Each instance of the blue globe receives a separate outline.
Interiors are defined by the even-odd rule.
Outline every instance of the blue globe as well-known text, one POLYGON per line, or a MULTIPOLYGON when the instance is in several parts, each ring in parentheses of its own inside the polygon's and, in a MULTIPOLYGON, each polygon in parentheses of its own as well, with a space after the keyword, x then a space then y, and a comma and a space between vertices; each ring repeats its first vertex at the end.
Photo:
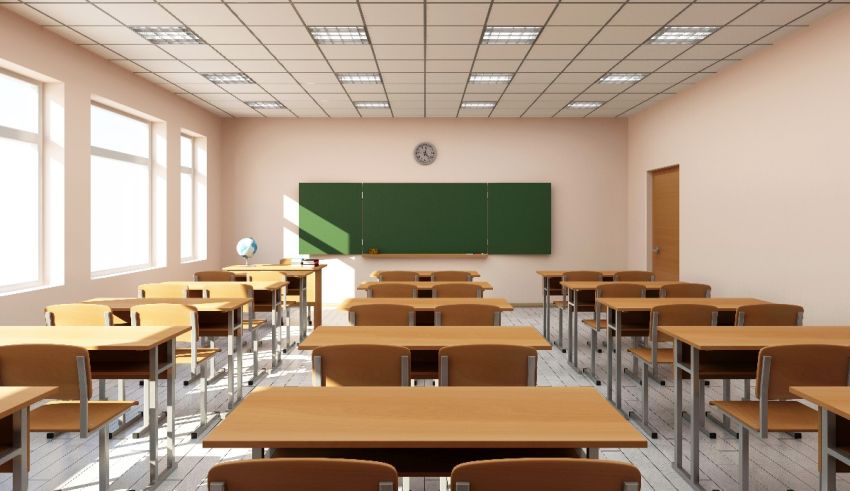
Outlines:
POLYGON ((239 240, 236 245, 236 250, 239 255, 247 260, 249 258, 253 257, 257 251, 258 247, 257 243, 254 238, 250 237, 246 237, 239 240))

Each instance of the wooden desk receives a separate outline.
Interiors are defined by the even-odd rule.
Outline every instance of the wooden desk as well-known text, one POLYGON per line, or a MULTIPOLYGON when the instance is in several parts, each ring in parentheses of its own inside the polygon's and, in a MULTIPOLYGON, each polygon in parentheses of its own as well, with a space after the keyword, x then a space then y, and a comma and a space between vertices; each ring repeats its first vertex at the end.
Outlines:
POLYGON ((674 339, 675 407, 674 412, 675 452, 674 467, 692 483, 699 484, 699 434, 705 409, 704 393, 701 389, 700 370, 691 367, 700 367, 711 356, 719 359, 734 356, 736 365, 743 369, 756 371, 758 350, 766 346, 805 343, 822 343, 850 345, 850 326, 755 326, 751 327, 735 326, 727 327, 661 326, 658 331, 674 339), (682 425, 682 384, 683 374, 688 374, 691 379, 692 402, 691 413, 691 434, 690 473, 682 467, 683 430, 682 425), (690 355, 688 360, 685 353, 690 355))
POLYGON ((819 432, 820 470, 820 491, 836 491, 836 474, 838 463, 850 467, 850 453, 846 442, 839 441, 838 426, 845 428, 850 427, 850 387, 791 387, 790 392, 819 406, 821 422, 819 432))
MULTIPOLYGON (((430 281, 431 277, 435 271, 443 271, 441 270, 414 270, 418 277, 419 281, 430 281)), ((392 271, 390 270, 376 270, 370 273, 370 277, 378 278, 382 273, 392 271)), ((479 271, 469 270, 464 270, 473 278, 481 277, 479 271)))
MULTIPOLYGON (((730 325, 734 323, 734 313, 740 306, 747 305, 770 303, 759 299, 751 298, 602 298, 597 300, 598 305, 608 310, 606 315, 608 328, 606 332, 607 342, 607 361, 608 365, 607 376, 607 393, 608 399, 613 401, 611 392, 616 388, 616 407, 621 410, 622 386, 622 340, 621 331, 618 327, 620 316, 626 312, 650 312, 655 306, 670 305, 695 304, 712 306, 719 311, 718 325, 730 325), (612 387, 613 354, 612 350, 616 350, 616 384, 612 387)), ((646 335, 649 335, 649 316, 647 315, 646 335)))
POLYGON ((503 298, 348 298, 339 306, 340 310, 349 310, 353 307, 363 305, 372 305, 374 304, 383 305, 387 304, 411 306, 416 312, 431 312, 435 311, 437 307, 445 305, 472 304, 492 305, 498 308, 500 312, 513 310, 512 305, 503 298))
POLYGON ((401 346, 411 349, 411 372, 415 378, 438 378, 438 350, 448 346, 486 343, 491 344, 526 346, 538 350, 548 350, 552 346, 531 326, 509 327, 454 326, 448 327, 373 326, 321 326, 310 334, 300 346, 301 350, 313 350, 320 347, 347 344, 363 344, 401 346))
MULTIPOLYGON (((408 285, 416 288, 421 298, 428 298, 433 295, 431 292, 435 286, 455 284, 459 282, 443 281, 385 281, 381 282, 377 281, 362 282, 357 286, 357 290, 366 291, 371 287, 377 285, 408 285), (422 293, 428 293, 428 296, 423 296, 422 293)), ((493 288, 489 282, 482 281, 480 282, 463 282, 477 285, 484 291, 492 290, 493 288)))
MULTIPOLYGON (((166 478, 177 466, 174 452, 176 431, 174 421, 176 358, 176 337, 190 331, 190 326, 172 327, 84 326, 0 326, 0 345, 33 344, 64 344, 82 347, 90 352, 92 374, 97 378, 123 378, 122 373, 128 373, 128 366, 146 365, 149 387, 155 387, 162 374, 166 373, 166 412, 169 416, 166 423, 166 470, 160 475, 158 468, 157 450, 158 444, 158 401, 156 389, 144 394, 143 413, 148 424, 150 470, 149 477, 152 488, 166 478)), ((139 373, 134 369, 133 374, 139 373)))
MULTIPOLYGON (((180 299, 168 298, 142 298, 127 297, 123 298, 95 298, 83 302, 105 305, 111 309, 115 315, 130 323, 129 313, 131 308, 137 305, 145 305, 163 303, 189 305, 195 307, 199 313, 199 335, 204 336, 205 329, 212 325, 220 325, 220 318, 226 315, 227 337, 227 343, 228 409, 232 408, 236 401, 242 398, 242 344, 241 339, 236 339, 235 334, 237 327, 242 325, 243 307, 252 303, 252 299, 215 299, 193 298, 180 299), (234 361, 236 366, 236 370, 238 383, 235 383, 234 372, 234 361)), ((254 373, 256 379, 258 368, 255 364, 254 373)))
POLYGON ((285 456, 305 455, 368 456, 394 464, 402 475, 448 475, 452 465, 468 459, 470 454, 488 453, 493 456, 562 455, 574 449, 589 449, 589 456, 597 458, 599 448, 645 448, 647 441, 592 388, 564 387, 433 387, 419 388, 397 387, 263 387, 256 389, 220 424, 203 441, 204 448, 251 448, 254 458, 261 458, 265 448, 281 449, 285 456), (559 414, 555 419, 539 418, 540 413, 559 414), (403 464, 396 460, 408 457, 403 464))
POLYGON ((13 477, 12 490, 21 491, 28 489, 29 457, 29 428, 28 424, 29 412, 29 406, 51 396, 59 388, 54 386, 46 387, 28 387, 4 386, 0 389, 0 426, 10 429, 10 441, 0 442, 0 448, 4 449, 0 457, 0 466, 11 462, 11 470, 13 477))
POLYGON ((293 278, 299 278, 299 328, 300 334, 299 341, 303 340, 306 335, 307 327, 307 316, 308 288, 307 277, 314 276, 313 287, 315 292, 313 325, 322 325, 323 292, 322 287, 322 271, 327 265, 322 263, 317 266, 285 265, 276 264, 253 264, 249 265, 231 265, 222 269, 244 276, 252 272, 261 271, 273 271, 282 273, 293 278))
MULTIPOLYGON (((543 335, 547 340, 551 339, 550 334, 551 330, 550 313, 550 305, 552 295, 562 295, 562 289, 560 283, 566 273, 578 270, 574 268, 565 270, 539 270, 535 272, 542 277, 543 283, 543 335)), ((613 280, 613 274, 616 272, 612 270, 601 271, 604 280, 613 280)))

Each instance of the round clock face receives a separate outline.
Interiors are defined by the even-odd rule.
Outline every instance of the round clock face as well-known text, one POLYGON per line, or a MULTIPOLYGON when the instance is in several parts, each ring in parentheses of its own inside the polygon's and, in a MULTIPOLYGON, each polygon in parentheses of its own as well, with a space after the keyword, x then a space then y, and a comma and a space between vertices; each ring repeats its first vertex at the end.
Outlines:
POLYGON ((419 164, 426 165, 433 163, 437 157, 437 153, 435 148, 433 144, 429 143, 421 143, 415 147, 414 154, 414 158, 419 164))

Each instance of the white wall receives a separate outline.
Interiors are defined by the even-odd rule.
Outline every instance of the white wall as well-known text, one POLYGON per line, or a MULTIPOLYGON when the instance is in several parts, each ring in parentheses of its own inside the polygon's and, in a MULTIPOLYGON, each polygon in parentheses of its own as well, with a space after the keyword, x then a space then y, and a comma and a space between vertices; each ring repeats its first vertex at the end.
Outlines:
POLYGON ((599 119, 460 120, 448 119, 284 120, 237 119, 225 121, 222 150, 228 194, 224 206, 223 260, 234 264, 240 260, 233 250, 237 239, 250 234, 258 240, 259 252, 254 262, 276 262, 279 258, 296 255, 297 212, 284 214, 284 199, 298 200, 298 182, 552 182, 552 254, 548 256, 491 256, 485 259, 452 259, 430 260, 379 259, 356 256, 334 258, 326 273, 324 301, 332 304, 354 295, 355 282, 365 281, 373 269, 476 269, 497 288, 493 294, 517 302, 540 302, 540 281, 534 270, 550 268, 615 268, 625 266, 625 197, 626 121, 599 119), (432 166, 420 166, 412 160, 413 146, 425 140, 436 144, 439 157, 432 166), (285 229, 291 238, 283 243, 285 229))
POLYGON ((847 323, 850 312, 850 228, 847 223, 850 212, 850 99, 850 8, 845 8, 687 90, 628 120, 629 166, 628 179, 629 267, 640 268, 647 266, 647 171, 679 163, 681 171, 681 279, 711 283, 717 296, 754 296, 768 300, 804 304, 807 323, 847 323))

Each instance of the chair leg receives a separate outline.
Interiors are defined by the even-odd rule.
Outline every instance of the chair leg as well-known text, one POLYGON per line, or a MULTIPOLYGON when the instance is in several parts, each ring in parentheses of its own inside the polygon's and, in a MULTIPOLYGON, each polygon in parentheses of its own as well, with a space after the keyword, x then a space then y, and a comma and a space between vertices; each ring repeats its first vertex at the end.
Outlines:
POLYGON ((739 463, 740 475, 740 487, 741 491, 747 491, 749 488, 749 429, 742 425, 740 436, 740 453, 739 457, 740 459, 739 463))
POLYGON ((641 375, 641 383, 642 387, 641 396, 642 413, 638 419, 637 415, 631 410, 628 414, 630 419, 637 419, 636 423, 638 427, 644 434, 652 439, 657 439, 657 432, 649 424, 649 366, 645 363, 642 362, 640 371, 641 375))
POLYGON ((559 312, 558 319, 558 345, 557 343, 558 348, 565 352, 563 345, 563 309, 559 307, 558 312, 559 312))
POLYGON ((102 426, 99 431, 99 491, 107 491, 109 487, 109 447, 108 438, 109 437, 108 424, 102 426))
POLYGON ((98 390, 99 400, 104 401, 108 399, 106 392, 106 380, 104 379, 99 379, 98 382, 98 390))

